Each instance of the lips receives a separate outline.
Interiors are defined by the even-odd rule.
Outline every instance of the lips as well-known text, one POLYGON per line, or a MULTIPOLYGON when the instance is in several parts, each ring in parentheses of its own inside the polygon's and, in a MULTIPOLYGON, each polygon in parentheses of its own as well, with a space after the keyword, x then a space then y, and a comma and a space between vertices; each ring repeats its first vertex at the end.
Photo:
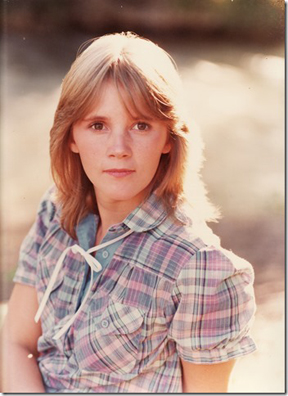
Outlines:
POLYGON ((104 170, 104 173, 117 178, 125 177, 130 175, 134 173, 136 171, 129 169, 106 169, 108 170, 104 170))

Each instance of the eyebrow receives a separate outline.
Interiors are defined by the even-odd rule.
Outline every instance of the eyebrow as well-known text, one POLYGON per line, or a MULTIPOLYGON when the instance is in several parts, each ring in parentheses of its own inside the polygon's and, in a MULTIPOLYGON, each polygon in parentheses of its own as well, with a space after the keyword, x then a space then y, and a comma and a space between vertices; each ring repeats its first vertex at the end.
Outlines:
POLYGON ((99 115, 92 115, 87 117, 86 117, 81 120, 84 121, 91 121, 99 119, 106 121, 104 120, 109 120, 109 117, 107 117, 99 115))
MULTIPOLYGON (((98 115, 95 114, 87 117, 85 117, 80 121, 85 122, 89 122, 97 120, 101 120, 106 121, 110 119, 110 117, 98 115)), ((156 119, 152 117, 147 115, 143 115, 139 114, 140 115, 135 117, 131 115, 130 114, 131 119, 135 121, 139 120, 143 120, 152 121, 156 119)))

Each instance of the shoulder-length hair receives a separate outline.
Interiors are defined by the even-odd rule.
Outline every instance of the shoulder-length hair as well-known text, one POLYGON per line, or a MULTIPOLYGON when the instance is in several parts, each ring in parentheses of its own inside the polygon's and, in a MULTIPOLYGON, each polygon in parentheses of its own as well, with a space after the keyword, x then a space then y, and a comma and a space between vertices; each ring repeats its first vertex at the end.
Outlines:
MULTIPOLYGON (((61 207, 61 226, 75 239, 75 227, 88 212, 97 212, 97 204, 93 186, 84 171, 78 154, 72 152, 70 148, 73 124, 87 114, 91 106, 99 96, 107 80, 112 81, 117 88, 128 111, 133 111, 142 116, 149 115, 162 120, 167 124, 171 145, 171 151, 167 154, 162 154, 158 168, 150 186, 150 194, 153 190, 159 196, 169 213, 173 213, 179 202, 183 200, 184 184, 184 178, 188 147, 187 140, 189 129, 188 123, 184 113, 182 85, 176 66, 170 55, 154 43, 135 34, 130 32, 111 34, 89 41, 89 46, 84 50, 79 52, 70 70, 63 81, 61 94, 50 135, 50 146, 51 170, 57 189, 57 199, 61 207)), ((192 172, 196 175, 200 167, 201 157, 199 153, 195 157, 199 163, 193 166, 192 172)), ((207 201, 205 193, 203 188, 202 203, 207 201)), ((193 149, 201 151, 199 141, 193 149)))

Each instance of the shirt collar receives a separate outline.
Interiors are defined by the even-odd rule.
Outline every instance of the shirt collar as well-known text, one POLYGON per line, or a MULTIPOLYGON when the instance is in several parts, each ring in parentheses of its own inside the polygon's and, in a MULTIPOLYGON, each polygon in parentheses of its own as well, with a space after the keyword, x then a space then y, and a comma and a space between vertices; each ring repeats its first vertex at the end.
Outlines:
POLYGON ((79 244, 84 250, 88 250, 91 247, 95 245, 95 237, 99 219, 97 215, 90 213, 88 215, 84 217, 76 227, 76 233, 79 244))
POLYGON ((154 192, 152 195, 127 216, 123 222, 129 228, 136 232, 144 232, 152 229, 156 227, 162 223, 167 216, 167 213, 161 201, 154 192))
MULTIPOLYGON (((129 214, 119 226, 120 228, 127 227, 131 229, 135 232, 144 232, 157 227, 164 221, 167 216, 167 213, 160 199, 154 194, 153 194, 129 214)), ((90 213, 82 219, 76 228, 76 233, 79 244, 85 251, 95 244, 95 237, 98 225, 99 218, 97 215, 90 213)))

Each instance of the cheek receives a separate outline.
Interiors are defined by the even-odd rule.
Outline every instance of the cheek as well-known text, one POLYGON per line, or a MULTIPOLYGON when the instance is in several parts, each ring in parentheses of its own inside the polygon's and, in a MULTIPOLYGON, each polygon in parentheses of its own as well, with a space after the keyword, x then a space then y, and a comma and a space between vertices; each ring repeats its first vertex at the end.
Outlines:
POLYGON ((171 148, 171 145, 168 139, 163 140, 163 136, 160 137, 156 138, 155 138, 145 144, 145 143, 141 144, 141 145, 139 149, 139 155, 144 156, 148 159, 149 162, 159 162, 161 155, 170 152, 171 148))
POLYGON ((91 172, 95 171, 99 162, 101 156, 99 152, 97 150, 95 146, 95 144, 90 143, 87 141, 79 141, 75 140, 77 141, 71 142, 70 147, 72 151, 73 152, 78 154, 82 165, 85 172, 88 177, 91 173, 91 172))
POLYGON ((92 146, 92 148, 90 147, 86 148, 80 147, 79 154, 84 169, 95 169, 101 160, 101 156, 96 151, 92 146))
POLYGON ((89 158, 93 157, 93 156, 97 155, 97 151, 99 151, 99 148, 98 150, 96 149, 102 146, 98 144, 95 144, 95 142, 92 137, 88 136, 83 133, 82 133, 81 137, 76 134, 72 141, 71 139, 70 147, 73 153, 78 153, 82 159, 89 158))
POLYGON ((135 154, 135 159, 138 163, 143 172, 149 174, 155 173, 158 167, 162 153, 163 145, 159 146, 159 142, 155 141, 153 145, 149 144, 142 143, 138 148, 136 156, 135 154))

